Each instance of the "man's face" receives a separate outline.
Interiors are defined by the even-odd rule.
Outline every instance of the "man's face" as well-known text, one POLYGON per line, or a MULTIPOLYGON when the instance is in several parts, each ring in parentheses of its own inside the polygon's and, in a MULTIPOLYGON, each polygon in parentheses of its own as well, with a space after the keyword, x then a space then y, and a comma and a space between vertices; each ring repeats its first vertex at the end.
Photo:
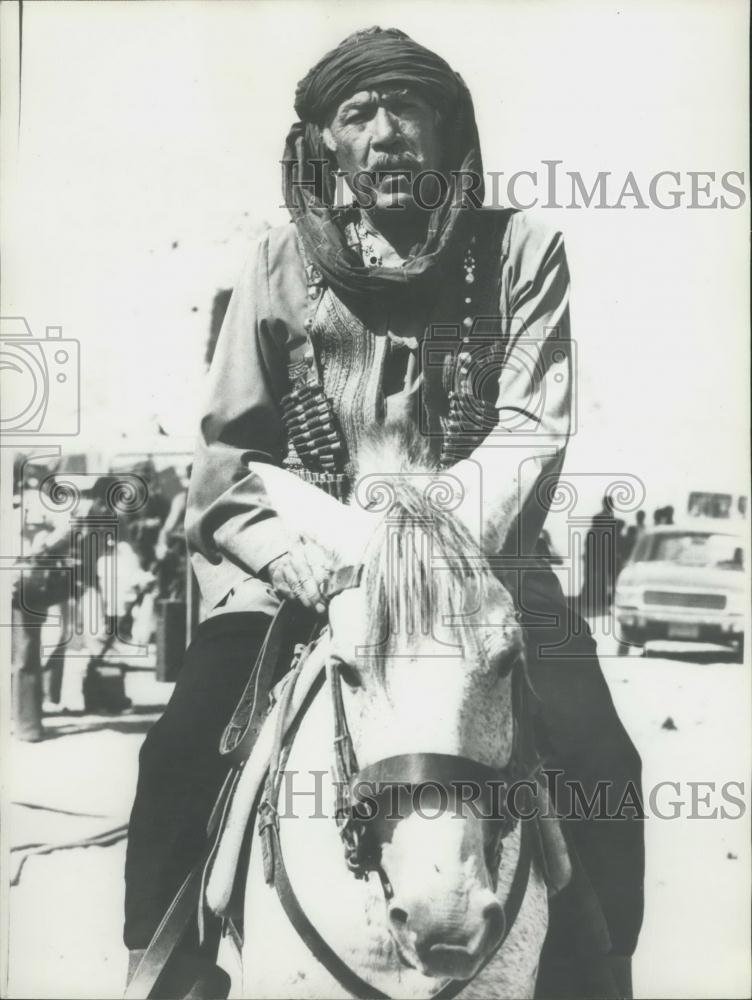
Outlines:
MULTIPOLYGON (((370 201, 369 208, 410 207, 413 203, 414 178, 425 170, 441 170, 442 164, 439 114, 418 92, 408 88, 391 88, 377 91, 360 91, 341 103, 322 134, 329 150, 335 154, 339 169, 345 174, 348 184, 361 202, 370 201), (375 175, 372 182, 365 174, 375 175)), ((428 182, 421 192, 428 198, 428 182)))

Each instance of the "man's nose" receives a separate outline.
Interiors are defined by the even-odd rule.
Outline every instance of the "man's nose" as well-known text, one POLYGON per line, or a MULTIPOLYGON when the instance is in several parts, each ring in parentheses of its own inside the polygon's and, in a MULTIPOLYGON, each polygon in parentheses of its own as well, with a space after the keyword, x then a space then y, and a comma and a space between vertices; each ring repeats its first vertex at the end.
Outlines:
POLYGON ((390 111, 383 107, 379 107, 372 119, 372 133, 371 144, 374 149, 378 151, 392 148, 400 139, 401 133, 395 117, 390 111))

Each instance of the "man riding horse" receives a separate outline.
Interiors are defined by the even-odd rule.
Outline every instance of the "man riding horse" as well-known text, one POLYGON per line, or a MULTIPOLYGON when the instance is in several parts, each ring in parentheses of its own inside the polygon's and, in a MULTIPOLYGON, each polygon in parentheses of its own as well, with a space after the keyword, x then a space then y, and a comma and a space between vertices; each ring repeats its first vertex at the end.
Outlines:
MULTIPOLYGON (((204 858, 207 821, 229 766, 218 750, 219 739, 243 691, 280 599, 299 604, 324 620, 331 569, 330 551, 278 518, 265 483, 264 468, 281 466, 343 500, 352 488, 352 459, 370 428, 394 420, 414 422, 440 468, 449 469, 479 506, 477 537, 514 599, 525 633, 538 751, 546 766, 577 785, 588 799, 606 782, 611 815, 629 788, 640 791, 640 759, 616 715, 589 630, 571 611, 538 541, 564 456, 570 421, 569 278, 562 237, 519 212, 482 208, 482 166, 472 101, 464 82, 444 60, 395 29, 371 29, 353 34, 321 59, 296 88, 296 121, 285 145, 284 190, 293 223, 268 231, 257 243, 232 298, 216 349, 190 488, 186 525, 194 566, 209 613, 196 632, 166 711, 144 740, 126 860, 125 943, 138 960, 190 870, 204 858)), ((639 814, 572 819, 565 824, 569 847, 581 863, 579 876, 552 900, 537 989, 539 996, 630 996, 630 962, 643 916, 643 831, 639 814), (589 921, 606 928, 598 947, 580 927, 589 921)), ((160 996, 218 996, 224 984, 212 957, 191 927, 160 981, 160 996)), ((555 801, 560 815, 571 806, 563 795, 555 801)))

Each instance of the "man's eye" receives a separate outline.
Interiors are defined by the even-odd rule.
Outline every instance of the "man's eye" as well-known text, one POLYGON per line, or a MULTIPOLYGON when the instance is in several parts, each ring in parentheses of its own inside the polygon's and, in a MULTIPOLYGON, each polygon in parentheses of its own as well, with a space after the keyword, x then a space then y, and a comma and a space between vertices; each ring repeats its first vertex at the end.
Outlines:
POLYGON ((368 109, 363 108, 359 109, 354 109, 347 112, 343 119, 343 124, 348 125, 363 122, 369 117, 369 113, 368 109))
POLYGON ((390 103, 389 110, 393 113, 397 115, 410 113, 414 111, 417 105, 412 101, 408 99, 401 99, 390 103))

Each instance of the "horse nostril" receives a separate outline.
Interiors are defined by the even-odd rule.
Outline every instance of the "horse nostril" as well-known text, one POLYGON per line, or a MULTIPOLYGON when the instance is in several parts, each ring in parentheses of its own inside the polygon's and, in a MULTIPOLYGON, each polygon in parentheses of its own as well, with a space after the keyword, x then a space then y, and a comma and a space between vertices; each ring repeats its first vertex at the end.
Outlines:
POLYGON ((397 929, 403 929, 407 923, 408 915, 404 909, 398 906, 391 906, 389 912, 390 920, 397 929))
POLYGON ((504 930, 505 922, 503 909, 499 902, 495 900, 484 907, 482 914, 486 922, 487 934, 490 939, 500 938, 504 930))

